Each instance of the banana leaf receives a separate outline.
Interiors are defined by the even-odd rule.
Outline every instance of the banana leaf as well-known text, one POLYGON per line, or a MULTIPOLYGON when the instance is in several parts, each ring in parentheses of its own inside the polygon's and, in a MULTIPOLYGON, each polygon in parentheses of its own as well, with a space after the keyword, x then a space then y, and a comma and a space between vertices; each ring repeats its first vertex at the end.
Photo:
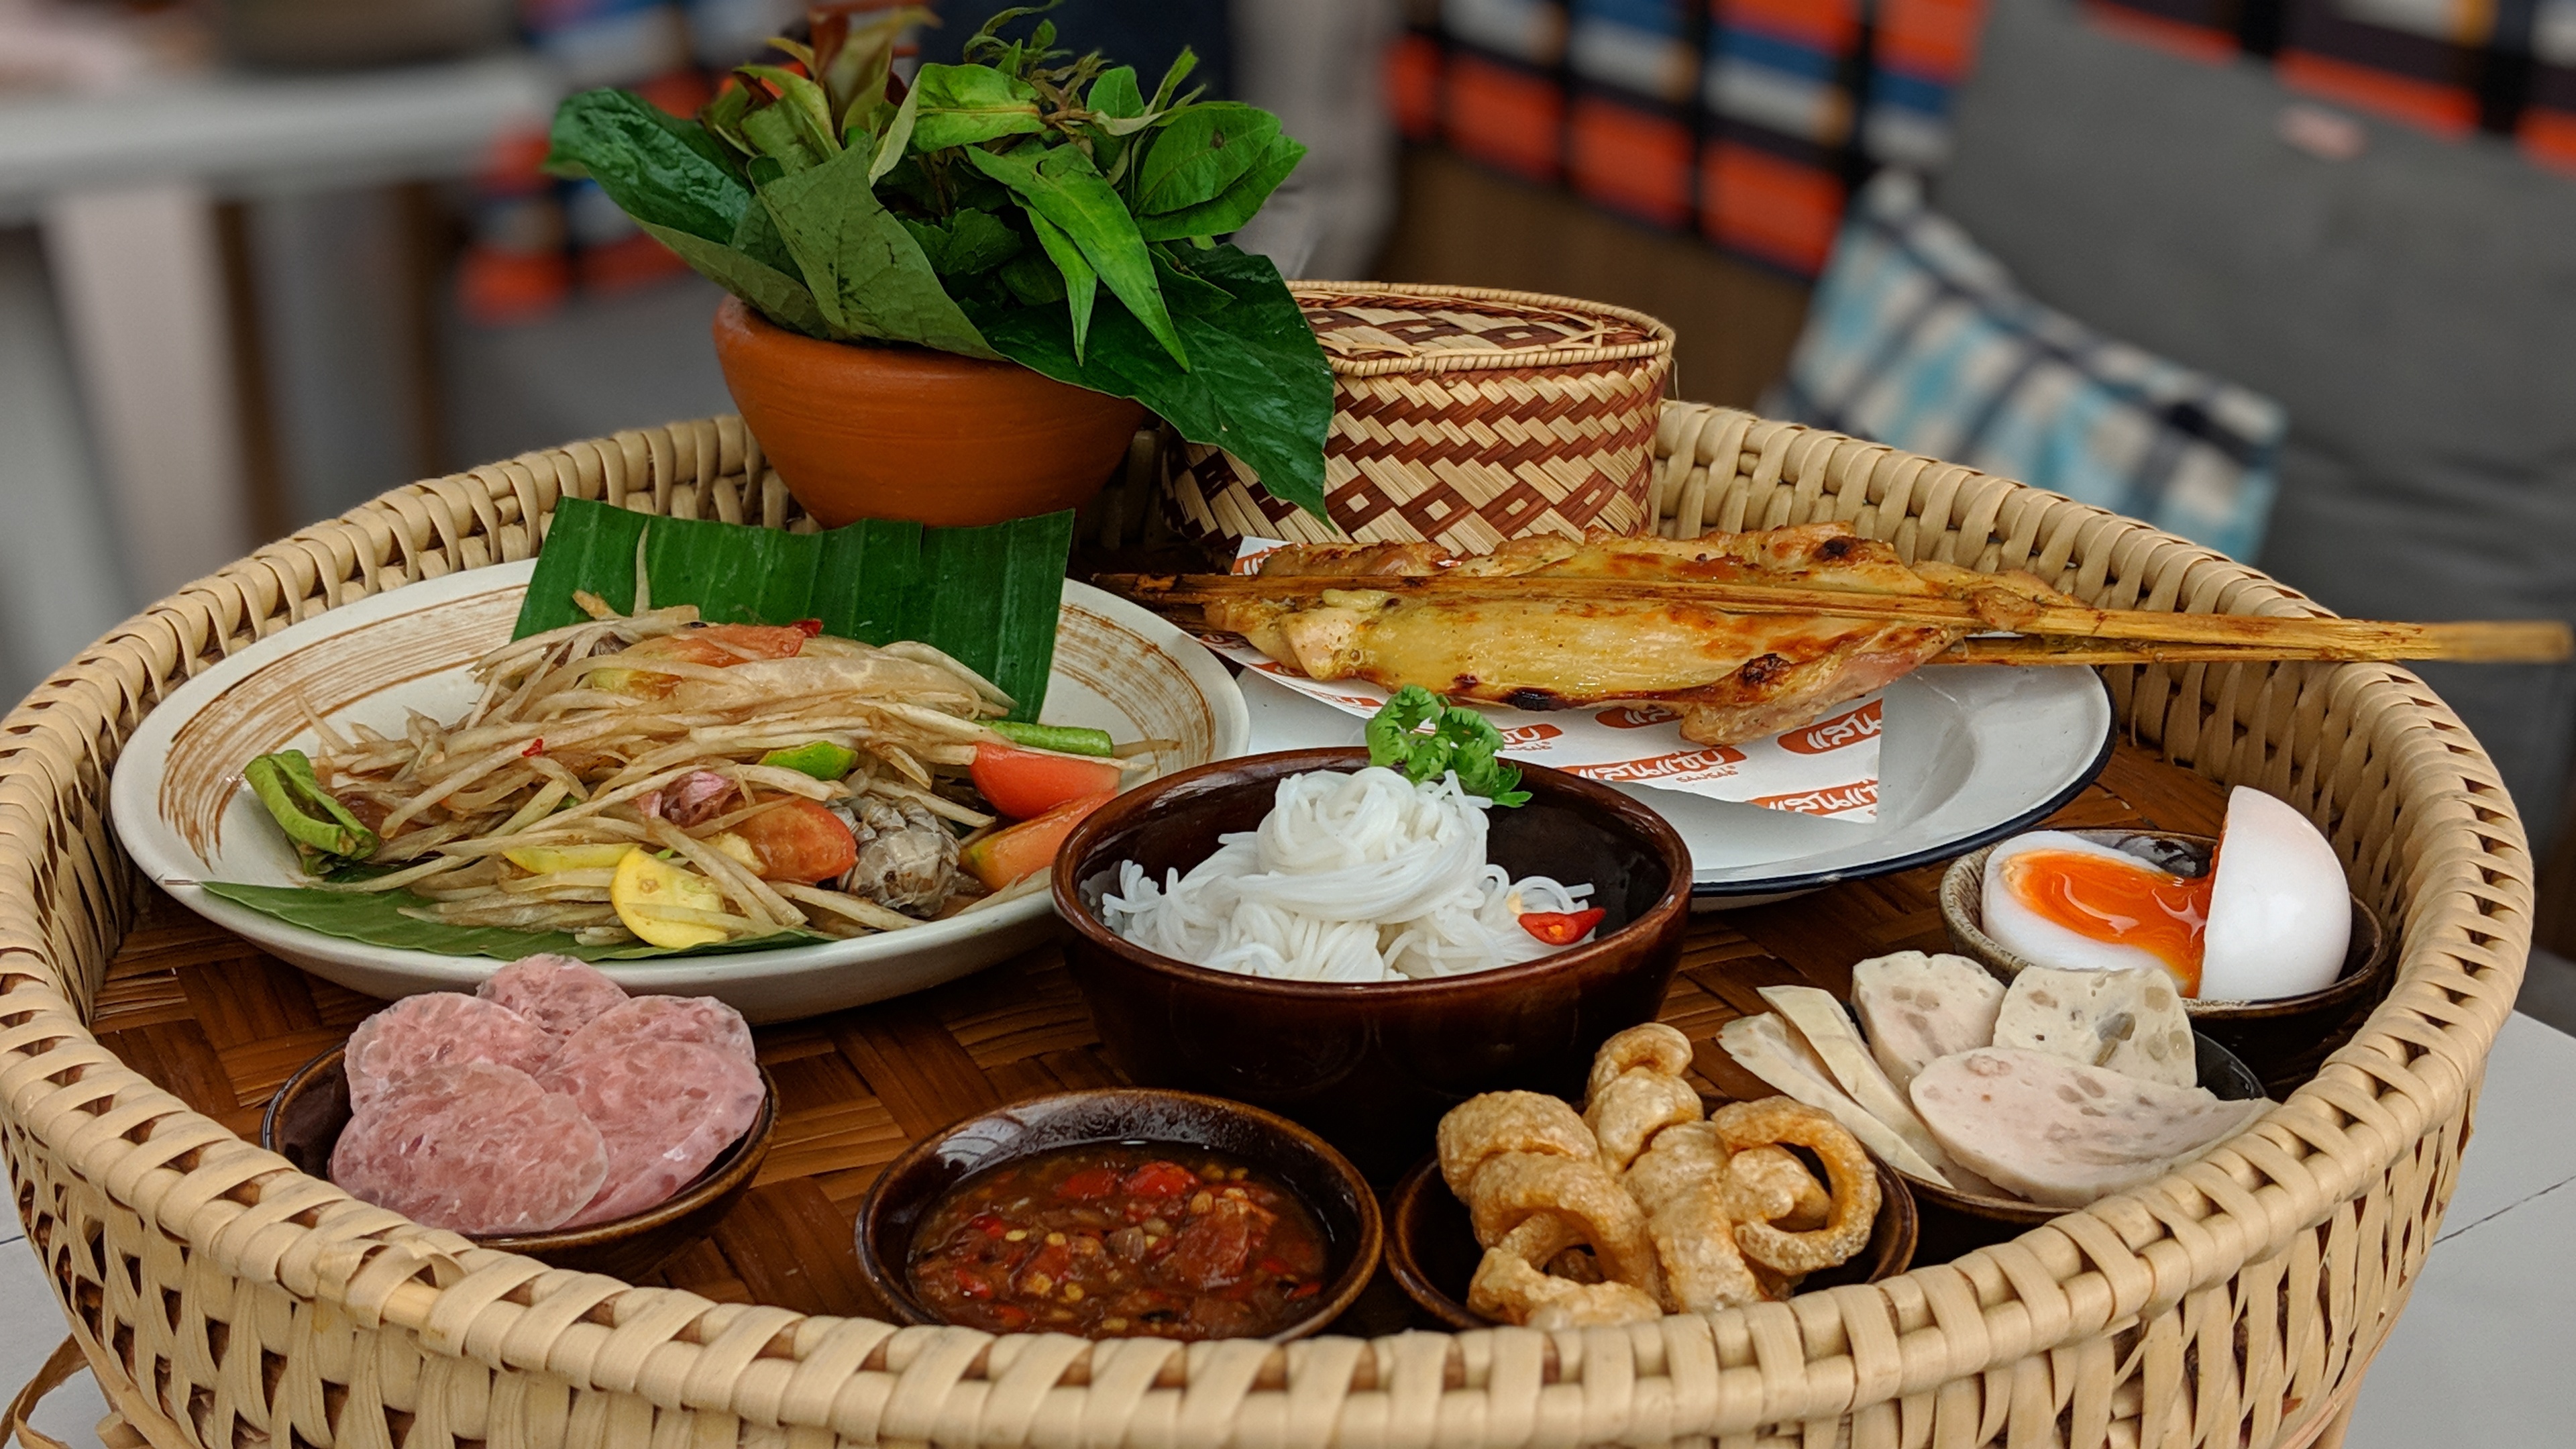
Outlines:
POLYGON ((653 605, 695 604, 709 622, 785 624, 817 618, 827 633, 876 645, 911 639, 938 647, 985 676, 1016 702, 1009 719, 1036 720, 1047 689, 1073 521, 1071 511, 978 528, 929 528, 913 523, 869 519, 822 533, 800 534, 716 521, 659 519, 601 503, 565 498, 554 515, 513 637, 521 637, 585 619, 573 597, 576 590, 594 594, 622 611, 633 608, 639 539, 653 605))
POLYGON ((420 950, 451 956, 479 956, 506 961, 541 952, 554 952, 599 964, 772 949, 830 939, 801 929, 680 951, 636 942, 604 946, 582 945, 569 933, 451 925, 404 915, 405 908, 422 909, 431 903, 407 891, 356 893, 305 887, 281 887, 207 881, 205 892, 308 930, 386 948, 420 950))

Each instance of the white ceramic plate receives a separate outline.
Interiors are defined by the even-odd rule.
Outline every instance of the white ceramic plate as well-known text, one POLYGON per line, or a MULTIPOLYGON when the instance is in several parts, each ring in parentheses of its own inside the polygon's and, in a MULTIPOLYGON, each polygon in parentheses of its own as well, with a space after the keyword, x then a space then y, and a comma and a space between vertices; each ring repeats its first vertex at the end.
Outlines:
MULTIPOLYGON (((534 563, 467 571, 383 593, 292 626, 232 656, 181 687, 147 716, 121 756, 111 787, 112 819, 127 850, 152 878, 189 908, 290 962, 356 991, 387 998, 429 990, 470 989, 499 964, 488 959, 379 947, 307 930, 205 893, 198 881, 302 885, 290 845, 240 779, 241 766, 262 752, 315 745, 298 698, 323 717, 399 732, 408 709, 451 720, 475 701, 471 661, 509 639, 534 563)), ((1039 943, 1053 928, 1052 902, 1042 892, 964 916, 876 936, 760 951, 603 965, 633 992, 717 995, 758 1023, 799 1018, 904 994, 966 975, 1039 943)), ((1156 765, 1166 773, 1246 752, 1248 729, 1245 701, 1223 664, 1193 639, 1139 607, 1068 581, 1045 716, 1048 722, 1099 727, 1121 740, 1175 739, 1156 765)))
MULTIPOLYGON (((1904 676, 1885 691, 1879 814, 1874 824, 1836 821, 1638 786, 1618 786, 1669 819, 1693 850, 1695 907, 1709 909, 1763 903, 1843 881, 1885 874, 1953 857, 2032 826, 2074 797, 2099 772, 2111 750, 2113 718, 2107 690, 2091 669, 1945 665, 1904 676)), ((1244 689, 1256 752, 1360 742, 1359 720, 1246 671, 1244 689)))

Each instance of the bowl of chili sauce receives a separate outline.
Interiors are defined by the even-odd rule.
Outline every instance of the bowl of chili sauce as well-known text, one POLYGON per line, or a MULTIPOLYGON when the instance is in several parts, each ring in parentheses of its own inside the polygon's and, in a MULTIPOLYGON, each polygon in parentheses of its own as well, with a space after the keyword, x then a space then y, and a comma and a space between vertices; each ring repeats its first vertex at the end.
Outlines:
POLYGON ((883 1172, 860 1207, 856 1244, 861 1270, 895 1321, 966 1326, 992 1332, 1059 1332, 1085 1337, 1254 1338, 1282 1341, 1321 1331, 1359 1295, 1379 1261, 1383 1234, 1376 1199, 1358 1170, 1312 1132, 1273 1114, 1223 1099, 1172 1091, 1121 1088, 1064 1093, 1023 1101, 967 1119, 916 1143, 883 1172))

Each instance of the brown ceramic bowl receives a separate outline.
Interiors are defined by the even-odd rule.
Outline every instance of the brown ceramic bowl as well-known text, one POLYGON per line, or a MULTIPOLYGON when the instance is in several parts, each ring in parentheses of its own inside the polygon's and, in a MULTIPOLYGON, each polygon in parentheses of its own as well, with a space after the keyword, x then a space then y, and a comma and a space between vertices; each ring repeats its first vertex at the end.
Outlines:
MULTIPOLYGON (((2042 1205, 2021 1198, 1969 1193, 1900 1173, 1917 1202, 1921 1223, 1919 1259, 1926 1263, 1947 1262, 1973 1249, 2007 1241, 2070 1210, 2042 1205)), ((2222 1100, 2248 1101, 2267 1095, 2263 1083, 2246 1063, 2206 1032, 2195 1030, 2196 1066, 2199 1083, 2222 1100)))
MULTIPOLYGON (((1497 1323, 1466 1307, 1466 1291, 1484 1252, 1473 1236, 1468 1213, 1443 1180, 1436 1157, 1422 1160, 1399 1181, 1389 1198, 1387 1260, 1390 1275, 1418 1307, 1452 1329, 1467 1330, 1495 1327, 1497 1323)), ((1868 1247, 1853 1260, 1805 1278, 1800 1293, 1849 1284, 1880 1281, 1904 1272, 1914 1260, 1918 1229, 1916 1208, 1906 1180, 1874 1157, 1883 1197, 1868 1247)))
MULTIPOLYGON (((555 1267, 635 1280, 706 1237, 751 1185, 769 1149, 776 1121, 777 1085, 763 1069, 766 1099, 752 1126, 692 1183, 666 1202, 644 1212, 608 1222, 541 1233, 468 1236, 478 1245, 523 1254, 555 1267)), ((327 1180, 330 1154, 351 1117, 341 1048, 334 1048, 300 1068, 275 1093, 262 1119, 261 1145, 284 1156, 301 1171, 327 1180)))
POLYGON ((908 345, 821 341, 775 326, 736 297, 721 302, 712 325, 718 362, 745 422, 792 495, 827 528, 862 518, 902 519, 940 526, 978 526, 1078 507, 1096 495, 1126 455, 1147 411, 1136 402, 1061 383, 1014 362, 982 360, 908 345))
MULTIPOLYGON (((2244 1002, 2185 1000, 2193 1026, 2230 1050, 2260 1077, 2271 1096, 2283 1097, 2314 1074, 2327 1055, 2348 1041, 2389 988, 2395 957, 2376 912, 2355 895, 2350 943, 2341 976, 2324 989, 2275 1000, 2244 1002)), ((2029 962, 1986 936, 1982 928, 1982 891, 1986 865, 1994 846, 1957 858, 1945 874, 1938 894, 1943 921, 1953 947, 2009 983, 2029 962)), ((2206 868, 2216 846, 2215 837, 2174 832, 2121 829, 2081 829, 2064 832, 2127 851, 2176 873, 2195 876, 2206 868)))
POLYGON ((1119 796, 1088 815, 1057 854, 1052 883, 1057 909, 1073 926, 1066 958, 1112 1061, 1132 1080, 1253 1102, 1314 1128, 1380 1182, 1390 1181, 1421 1153, 1442 1113, 1483 1090, 1522 1088, 1578 1097, 1594 1051, 1612 1033, 1654 1018, 1680 957, 1690 898, 1689 850, 1656 813, 1609 787, 1547 768, 1522 767, 1530 804, 1491 812, 1490 857, 1511 871, 1594 885, 1592 903, 1608 911, 1595 941, 1530 963, 1428 981, 1360 984, 1289 983, 1218 971, 1151 953, 1112 933, 1094 913, 1120 862, 1134 859, 1155 875, 1194 867, 1215 851, 1220 834, 1252 830, 1269 810, 1280 779, 1312 770, 1352 771, 1367 764, 1363 749, 1319 749, 1259 755, 1183 771, 1119 796))
POLYGON ((894 1322, 927 1325, 947 1322, 915 1294, 909 1274, 914 1236, 923 1220, 952 1188, 985 1169, 1059 1149, 1093 1143, 1165 1144, 1220 1153, 1269 1173, 1311 1210, 1328 1241, 1328 1277, 1307 1315, 1269 1336, 1274 1343, 1305 1337, 1321 1330, 1360 1297, 1381 1259, 1384 1229, 1376 1198, 1357 1168, 1313 1133, 1269 1112, 1214 1097, 1146 1088, 1107 1088, 1040 1096, 965 1119, 913 1144, 883 1170, 860 1205, 855 1231, 860 1270, 894 1322))

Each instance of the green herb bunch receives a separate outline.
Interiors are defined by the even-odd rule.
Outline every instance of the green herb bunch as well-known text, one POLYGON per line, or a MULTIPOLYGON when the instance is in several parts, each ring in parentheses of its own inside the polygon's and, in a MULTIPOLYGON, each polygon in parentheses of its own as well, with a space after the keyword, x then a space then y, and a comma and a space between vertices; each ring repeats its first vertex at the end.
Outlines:
POLYGON ((599 89, 569 97, 555 115, 549 171, 590 179, 657 240, 778 325, 824 340, 910 343, 958 354, 1012 360, 1063 382, 1140 401, 1192 441, 1228 449, 1276 496, 1323 515, 1323 443, 1334 400, 1331 372, 1294 299, 1270 262, 1215 239, 1245 225, 1306 152, 1267 111, 1181 92, 1197 60, 1186 48, 1148 96, 1132 68, 1057 49, 1054 23, 1038 19, 1021 40, 1003 38, 1043 7, 1003 11, 966 43, 963 65, 922 64, 908 87, 892 72, 894 42, 911 25, 936 22, 926 10, 814 11, 810 42, 773 41, 795 66, 746 65, 694 121, 674 118, 630 91, 599 89))
POLYGON ((1366 723, 1364 734, 1372 765, 1396 770, 1418 784, 1454 771, 1464 792, 1489 798, 1497 807, 1515 807, 1528 803, 1529 794, 1519 788, 1521 772, 1498 759, 1505 742, 1494 725, 1475 710, 1452 705, 1419 685, 1405 685, 1366 723))

